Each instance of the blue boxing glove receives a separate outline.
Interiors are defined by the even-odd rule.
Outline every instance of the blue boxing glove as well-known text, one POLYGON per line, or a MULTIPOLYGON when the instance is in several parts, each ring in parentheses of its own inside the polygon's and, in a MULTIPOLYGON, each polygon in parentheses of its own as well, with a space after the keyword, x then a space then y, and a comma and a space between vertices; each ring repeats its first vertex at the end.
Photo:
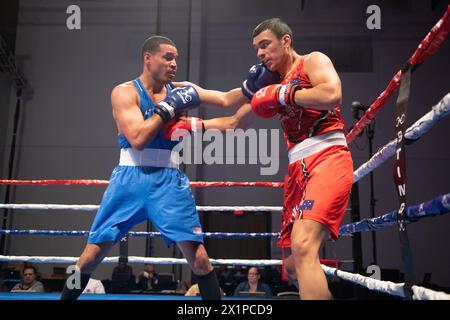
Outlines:
POLYGON ((253 66, 249 69, 248 73, 247 78, 242 84, 241 89, 244 95, 250 100, 251 100, 254 94, 260 89, 269 85, 277 83, 281 80, 280 76, 277 72, 273 72, 268 69, 261 63, 253 66))
POLYGON ((162 119, 164 123, 166 123, 177 115, 200 105, 200 98, 197 92, 194 87, 190 86, 186 86, 184 87, 179 87, 174 89, 170 92, 167 95, 158 105, 156 105, 154 110, 162 119))

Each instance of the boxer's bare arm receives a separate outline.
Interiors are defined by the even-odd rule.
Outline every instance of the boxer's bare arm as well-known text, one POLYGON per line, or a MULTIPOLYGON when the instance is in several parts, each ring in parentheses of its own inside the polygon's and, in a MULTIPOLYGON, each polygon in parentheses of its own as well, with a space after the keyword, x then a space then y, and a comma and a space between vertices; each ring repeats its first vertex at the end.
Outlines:
POLYGON ((330 59, 325 55, 319 52, 313 52, 305 59, 304 66, 304 70, 311 82, 312 88, 297 91, 295 95, 295 101, 297 105, 323 110, 328 110, 340 105, 342 97, 341 86, 341 81, 330 59))
POLYGON ((255 114, 252 111, 250 104, 246 103, 239 108, 236 113, 231 116, 226 117, 222 117, 205 120, 203 120, 205 130, 212 129, 217 129, 223 131, 230 129, 247 128, 256 118, 255 114))
POLYGON ((236 109, 245 103, 248 103, 248 99, 244 96, 240 88, 236 88, 226 92, 205 89, 197 85, 190 82, 178 82, 173 84, 177 87, 182 86, 192 85, 196 89, 199 94, 202 105, 211 105, 224 108, 234 108, 236 109))
POLYGON ((145 121, 138 105, 139 103, 137 93, 134 87, 131 83, 125 83, 115 87, 112 91, 111 96, 112 111, 119 133, 123 134, 134 148, 141 150, 145 148, 154 138, 162 126, 163 122, 160 116, 155 114, 146 120, 145 121))

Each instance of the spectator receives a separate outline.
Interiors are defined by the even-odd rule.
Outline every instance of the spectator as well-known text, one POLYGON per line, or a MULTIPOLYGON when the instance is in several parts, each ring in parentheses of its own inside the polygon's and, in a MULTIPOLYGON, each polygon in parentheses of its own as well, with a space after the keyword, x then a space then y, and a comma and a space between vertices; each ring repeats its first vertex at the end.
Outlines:
POLYGON ((30 292, 41 293, 45 292, 43 284, 39 281, 36 280, 37 272, 36 268, 31 265, 25 266, 22 272, 22 281, 14 286, 11 291, 12 292, 30 292))
POLYGON ((112 293, 127 293, 134 289, 135 283, 135 278, 133 274, 132 266, 127 265, 127 261, 120 259, 118 265, 114 269, 112 274, 111 285, 111 289, 112 293))
POLYGON ((86 287, 83 292, 84 295, 84 293, 91 294, 105 294, 105 289, 101 281, 96 279, 90 278, 88 283, 86 287))
POLYGON ((270 288, 267 284, 260 281, 260 275, 259 270, 255 267, 251 267, 248 271, 247 277, 248 281, 242 282, 238 285, 236 289, 235 288, 234 296, 238 296, 240 292, 261 292, 265 293, 266 297, 270 297, 272 296, 272 292, 270 288))
POLYGON ((144 271, 139 274, 138 277, 138 283, 137 285, 140 290, 149 291, 147 290, 156 291, 160 291, 161 289, 157 272, 156 274, 155 266, 152 264, 145 264, 144 269, 144 271))

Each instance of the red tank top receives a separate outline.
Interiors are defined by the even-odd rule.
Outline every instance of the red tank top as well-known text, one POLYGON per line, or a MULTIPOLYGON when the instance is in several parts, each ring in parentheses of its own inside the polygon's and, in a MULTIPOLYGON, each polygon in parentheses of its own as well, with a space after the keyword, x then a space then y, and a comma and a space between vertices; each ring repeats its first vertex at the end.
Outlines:
MULTIPOLYGON (((280 114, 279 118, 284 131, 284 136, 287 141, 287 146, 288 150, 298 143, 310 137, 319 135, 336 130, 344 131, 344 124, 339 107, 337 105, 334 109, 328 110, 319 110, 310 108, 295 106, 286 106, 280 114)), ((281 84, 299 83, 301 88, 312 88, 309 78, 304 72, 303 67, 304 59, 308 56, 301 56, 299 61, 294 69, 286 75, 281 84)))

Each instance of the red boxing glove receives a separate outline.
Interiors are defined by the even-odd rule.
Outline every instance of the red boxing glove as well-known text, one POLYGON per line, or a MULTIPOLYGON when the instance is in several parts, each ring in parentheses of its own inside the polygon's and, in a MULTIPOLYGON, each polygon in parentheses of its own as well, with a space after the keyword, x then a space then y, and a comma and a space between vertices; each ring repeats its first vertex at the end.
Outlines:
POLYGON ((258 116, 265 118, 270 118, 275 116, 280 110, 282 108, 288 105, 292 105, 296 106, 295 99, 295 92, 300 89, 299 85, 288 84, 286 85, 274 84, 263 88, 257 91, 252 99, 251 103, 252 109, 258 116))
POLYGON ((185 136, 192 132, 204 132, 204 125, 202 119, 194 117, 180 116, 179 118, 173 119, 166 123, 163 127, 163 134, 165 139, 174 141, 178 141, 180 138, 185 136))

